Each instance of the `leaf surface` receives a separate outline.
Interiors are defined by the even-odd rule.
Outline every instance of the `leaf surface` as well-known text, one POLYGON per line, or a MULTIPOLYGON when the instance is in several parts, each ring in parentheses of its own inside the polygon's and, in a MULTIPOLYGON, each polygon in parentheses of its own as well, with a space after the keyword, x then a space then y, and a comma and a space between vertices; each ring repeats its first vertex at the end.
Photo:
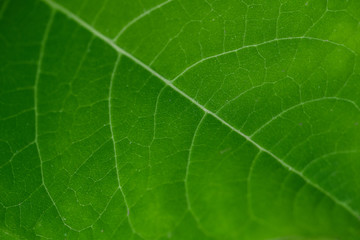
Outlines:
POLYGON ((0 217, 0 239, 242 239, 246 240, 287 239, 360 239, 360 28, 360 5, 358 1, 323 0, 255 1, 152 0, 140 1, 110 0, 104 1, 56 0, 0 0, 0 7, 0 217))

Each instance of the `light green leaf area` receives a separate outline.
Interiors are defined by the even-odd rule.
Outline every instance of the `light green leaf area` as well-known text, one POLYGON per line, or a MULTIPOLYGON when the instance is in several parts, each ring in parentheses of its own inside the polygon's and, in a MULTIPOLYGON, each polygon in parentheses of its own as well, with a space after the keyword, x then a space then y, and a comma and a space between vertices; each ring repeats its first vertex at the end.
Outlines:
POLYGON ((254 240, 360 240, 360 0, 45 0, 0 0, 0 239, 105 239, 254 240))

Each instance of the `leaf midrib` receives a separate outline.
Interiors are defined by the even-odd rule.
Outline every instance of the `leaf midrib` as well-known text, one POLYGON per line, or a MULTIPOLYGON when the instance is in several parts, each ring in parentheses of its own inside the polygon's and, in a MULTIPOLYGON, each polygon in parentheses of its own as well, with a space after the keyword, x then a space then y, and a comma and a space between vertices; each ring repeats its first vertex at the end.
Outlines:
MULTIPOLYGON (((42 0, 52 9, 60 12, 97 37, 101 39, 110 46, 116 51, 120 54, 125 55, 137 64, 141 66, 150 73, 158 78, 162 81, 169 87, 187 99, 195 105, 206 113, 212 116, 235 132, 242 136, 256 147, 262 152, 266 153, 272 157, 277 161, 284 167, 289 171, 295 174, 304 180, 308 184, 321 192, 325 195, 335 203, 340 206, 354 217, 358 221, 360 222, 360 215, 351 207, 347 203, 340 200, 317 184, 313 182, 308 178, 301 172, 295 169, 271 152, 257 143, 250 137, 234 127, 219 116, 208 109, 199 103, 173 84, 170 80, 167 79, 144 63, 140 60, 128 52, 120 47, 113 41, 111 39, 104 35, 72 12, 63 6, 51 0, 42 0)), ((344 45, 337 43, 333 43, 337 45, 344 47, 354 53, 355 52, 344 45)), ((310 39, 317 40, 332 43, 331 41, 322 39, 312 38, 310 39)), ((296 39, 302 39, 308 37, 299 37, 296 39)), ((295 39, 294 37, 289 39, 295 39)), ((264 44, 269 42, 265 42, 264 44)), ((245 46, 244 48, 249 46, 245 46)), ((223 53, 219 55, 223 55, 223 53)))

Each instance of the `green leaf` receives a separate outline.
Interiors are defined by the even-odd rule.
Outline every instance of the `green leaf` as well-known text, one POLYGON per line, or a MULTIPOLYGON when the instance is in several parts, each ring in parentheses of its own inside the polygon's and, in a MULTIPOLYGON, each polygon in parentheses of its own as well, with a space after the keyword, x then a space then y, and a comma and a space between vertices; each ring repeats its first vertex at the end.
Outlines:
POLYGON ((0 239, 165 239, 202 240, 329 239, 360 240, 360 2, 355 0, 242 0, 87 0, 0 0, 0 239))

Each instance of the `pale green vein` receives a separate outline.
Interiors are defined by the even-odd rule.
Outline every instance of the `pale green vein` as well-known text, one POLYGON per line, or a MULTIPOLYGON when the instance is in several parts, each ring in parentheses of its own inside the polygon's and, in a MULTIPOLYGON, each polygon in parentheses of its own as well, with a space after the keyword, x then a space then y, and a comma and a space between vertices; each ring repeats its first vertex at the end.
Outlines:
POLYGON ((189 172, 191 162, 191 158, 195 142, 195 140, 198 135, 199 130, 203 122, 207 115, 206 111, 202 117, 199 121, 193 135, 189 150, 186 169, 184 180, 185 195, 186 201, 188 207, 188 211, 193 217, 196 223, 198 228, 207 236, 210 237, 210 235, 201 225, 200 220, 195 213, 192 208, 190 199, 189 194, 188 182, 189 172))
POLYGON ((267 85, 273 85, 277 83, 275 82, 265 82, 261 84, 250 88, 240 93, 239 95, 232 99, 227 102, 220 107, 215 113, 217 114, 226 107, 228 106, 241 97, 252 91, 256 89, 261 88, 267 85))
POLYGON ((303 168, 302 171, 303 172, 305 173, 312 165, 319 161, 327 158, 332 156, 341 155, 353 154, 360 153, 360 151, 353 150, 350 150, 346 151, 337 151, 328 153, 318 157, 314 159, 303 168))
POLYGON ((39 147, 39 143, 38 136, 39 138, 38 127, 38 117, 39 113, 38 108, 38 89, 41 72, 44 56, 45 48, 50 31, 55 15, 55 11, 51 11, 50 19, 49 20, 46 27, 43 38, 41 42, 40 52, 37 66, 37 70, 35 79, 34 88, 34 103, 35 125, 35 141, 39 158, 40 164, 40 168, 41 174, 42 184, 58 214, 61 220, 65 226, 74 231, 78 231, 67 224, 61 214, 58 208, 45 183, 43 166, 43 162, 41 158, 41 152, 39 147))
POLYGON ((192 209, 190 199, 189 197, 188 184, 189 171, 191 162, 191 157, 197 135, 201 125, 207 115, 207 113, 204 113, 195 130, 193 136, 189 150, 188 156, 186 169, 184 181, 185 187, 185 194, 186 200, 188 207, 189 212, 193 215, 196 221, 199 222, 199 221, 192 209))
POLYGON ((29 199, 37 192, 38 192, 41 187, 43 187, 43 185, 41 184, 32 192, 24 199, 19 203, 17 204, 7 206, 3 206, 7 209, 15 207, 18 207, 25 203, 28 199, 29 199))
POLYGON ((116 194, 120 188, 117 188, 111 196, 109 200, 105 206, 102 212, 100 212, 98 218, 97 218, 92 226, 101 219, 101 218, 108 208, 116 194))
POLYGON ((293 106, 292 106, 273 117, 268 121, 261 126, 255 131, 250 135, 250 138, 254 137, 256 135, 260 132, 267 126, 280 117, 290 111, 298 107, 300 107, 310 103, 313 103, 321 101, 329 100, 333 100, 345 102, 351 104, 356 109, 360 112, 360 108, 355 102, 348 99, 337 97, 321 97, 323 98, 312 99, 307 101, 301 102, 300 103, 293 106))
POLYGON ((153 7, 154 8, 149 9, 133 19, 125 25, 115 37, 113 40, 113 41, 117 41, 122 34, 131 26, 137 22, 141 19, 150 14, 154 11, 159 9, 165 5, 173 1, 174 0, 168 0, 160 4, 153 7))
MULTIPOLYGON (((299 171, 293 168, 281 159, 271 152, 260 145, 247 135, 242 132, 231 125, 219 116, 214 113, 206 108, 174 85, 173 86, 172 81, 167 79, 152 69, 147 65, 137 58, 131 54, 115 44, 116 43, 95 29, 90 25, 86 22, 67 9, 51 0, 42 0, 46 3, 52 8, 61 12, 68 17, 73 20, 93 34, 101 39, 112 47, 118 52, 126 56, 145 69, 150 73, 158 78, 170 87, 175 91, 187 99, 206 113, 211 115, 223 124, 246 139, 261 151, 267 153, 280 163, 284 167, 295 174, 302 178, 306 183, 318 190, 324 194, 337 204, 342 207, 347 211, 359 221, 360 221, 360 217, 358 212, 353 209, 345 202, 341 201, 317 184, 313 182, 305 176, 299 171)), ((347 47, 341 44, 332 42, 326 40, 314 38, 305 38, 319 41, 332 43, 338 46, 347 47)), ((286 38, 281 40, 290 39, 296 39, 294 38, 286 38)), ((271 41, 275 42, 281 39, 277 39, 271 41)), ((306 37, 299 37, 299 39, 303 39, 306 37)), ((353 50, 350 51, 354 52, 353 50)))
POLYGON ((78 172, 92 157, 104 147, 111 139, 108 140, 104 142, 91 153, 80 165, 74 172, 70 178, 73 178, 77 173, 78 175, 78 172))
POLYGON ((15 152, 10 159, 1 165, 0 164, 0 169, 2 168, 13 161, 14 158, 28 148, 35 143, 35 141, 31 141, 31 142, 15 152))
POLYGON ((158 111, 158 107, 160 100, 160 98, 163 92, 166 88, 166 84, 159 92, 157 96, 153 117, 153 136, 151 141, 149 145, 149 154, 148 163, 149 171, 147 179, 147 190, 149 190, 150 189, 148 185, 149 185, 150 177, 152 173, 152 169, 151 152, 151 147, 154 142, 156 138, 156 125, 157 123, 156 118, 158 111))
POLYGON ((102 13, 105 9, 106 6, 108 2, 108 0, 104 0, 102 5, 100 9, 95 16, 91 24, 92 25, 94 26, 96 23, 98 19, 102 13))
POLYGON ((12 118, 15 118, 22 115, 30 112, 34 110, 34 108, 28 108, 30 109, 26 109, 16 113, 16 114, 11 115, 3 118, 0 118, 1 121, 5 121, 12 118))
POLYGON ((256 44, 248 45, 235 49, 224 52, 206 57, 194 63, 186 68, 179 74, 170 81, 173 82, 177 80, 177 79, 196 66, 208 60, 232 53, 235 53, 244 49, 252 48, 256 48, 260 46, 264 45, 281 41, 294 40, 303 40, 303 39, 307 40, 311 40, 318 41, 335 45, 336 46, 341 47, 347 50, 356 56, 358 55, 355 51, 348 47, 344 45, 330 40, 326 40, 318 38, 312 37, 303 36, 299 37, 295 37, 277 38, 271 40, 256 44))
POLYGON ((121 58, 122 54, 119 54, 115 63, 113 71, 111 75, 110 83, 109 87, 108 100, 109 121, 109 127, 110 129, 113 148, 114 154, 115 167, 117 179, 118 187, 121 193, 127 210, 126 214, 131 231, 135 234, 137 234, 134 228, 129 215, 130 213, 129 205, 128 204, 122 187, 121 184, 119 173, 118 162, 117 154, 116 143, 113 130, 112 117, 111 103, 112 97, 112 91, 117 69, 119 65, 121 58))
POLYGON ((255 164, 261 153, 261 151, 259 151, 254 158, 252 162, 250 167, 248 176, 247 181, 247 195, 246 195, 248 203, 248 211, 250 218, 256 221, 258 221, 258 218, 254 215, 252 205, 251 194, 250 190, 251 180, 252 175, 255 164))

